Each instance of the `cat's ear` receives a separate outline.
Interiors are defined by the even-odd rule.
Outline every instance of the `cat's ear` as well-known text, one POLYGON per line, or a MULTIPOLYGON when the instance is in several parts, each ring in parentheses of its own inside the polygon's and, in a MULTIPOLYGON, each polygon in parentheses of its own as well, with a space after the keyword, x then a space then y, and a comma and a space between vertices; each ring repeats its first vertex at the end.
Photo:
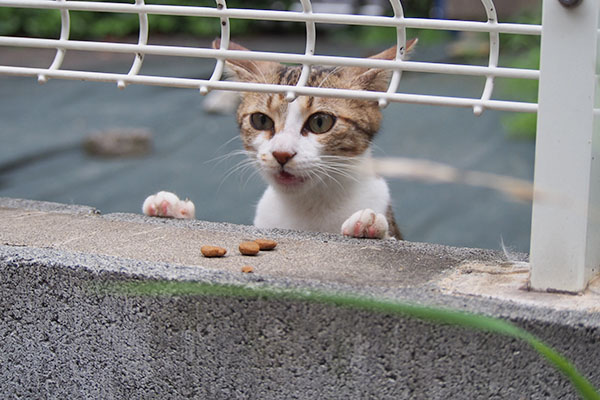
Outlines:
MULTIPOLYGON (((360 89, 374 91, 386 91, 391 74, 391 70, 386 70, 374 68, 369 69, 361 68, 351 68, 347 73, 351 74, 352 85, 360 89)), ((393 46, 373 56, 369 57, 371 59, 394 60, 396 58, 397 46, 393 46)), ((404 50, 404 54, 408 54, 415 46, 418 40, 417 37, 406 42, 406 46, 404 50)))
MULTIPOLYGON (((265 83, 264 78, 268 72, 277 68, 279 64, 275 62, 267 61, 239 60, 226 60, 227 71, 235 80, 245 82, 260 82, 265 83)), ((234 42, 229 41, 228 50, 248 51, 250 50, 234 42)), ((220 39, 217 39, 212 42, 212 47, 215 49, 219 49, 221 45, 220 39)))

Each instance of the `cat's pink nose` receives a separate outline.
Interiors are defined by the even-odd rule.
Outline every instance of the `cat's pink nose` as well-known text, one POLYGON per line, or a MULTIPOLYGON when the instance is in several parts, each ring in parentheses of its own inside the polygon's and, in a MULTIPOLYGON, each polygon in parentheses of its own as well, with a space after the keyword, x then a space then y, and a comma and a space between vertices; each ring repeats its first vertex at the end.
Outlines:
POLYGON ((297 154, 295 153, 283 152, 277 151, 272 152, 272 154, 281 166, 283 166, 291 159, 297 154))

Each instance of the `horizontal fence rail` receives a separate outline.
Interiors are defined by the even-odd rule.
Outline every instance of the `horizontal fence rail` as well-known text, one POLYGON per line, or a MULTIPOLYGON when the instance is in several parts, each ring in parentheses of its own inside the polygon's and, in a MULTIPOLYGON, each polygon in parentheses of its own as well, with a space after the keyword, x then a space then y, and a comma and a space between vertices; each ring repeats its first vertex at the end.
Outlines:
POLYGON ((143 0, 127 3, 61 0, 0 0, 0 7, 29 8, 61 11, 61 25, 60 39, 0 36, 0 46, 57 50, 56 57, 49 68, 33 68, 17 66, 0 66, 0 75, 37 77, 41 84, 52 78, 116 83, 121 89, 130 84, 138 84, 194 88, 205 94, 212 90, 228 90, 285 93, 290 100, 300 95, 353 98, 379 101, 381 106, 394 102, 465 107, 471 107, 477 115, 485 109, 526 112, 537 112, 537 103, 491 99, 495 78, 539 79, 539 70, 498 67, 499 45, 498 34, 541 35, 541 25, 498 23, 491 0, 482 0, 488 22, 409 18, 405 18, 401 3, 397 0, 390 2, 395 16, 379 16, 321 13, 313 12, 310 1, 302 1, 302 11, 283 11, 227 8, 225 0, 217 0, 214 7, 204 7, 144 4, 143 0), (482 32, 490 34, 490 53, 488 66, 423 62, 404 60, 404 51, 400 50, 395 60, 377 60, 361 58, 314 55, 316 23, 393 27, 397 29, 397 45, 402 50, 406 41, 405 28, 482 32), (306 23, 306 50, 304 54, 228 50, 230 18, 306 23), (178 46, 148 45, 148 15, 163 15, 219 18, 221 25, 221 49, 178 46), (69 40, 70 13, 78 11, 123 13, 139 15, 140 24, 138 44, 69 40), (387 92, 373 92, 307 87, 306 82, 310 68, 315 65, 348 66, 389 69, 394 72, 387 92), (294 87, 287 86, 221 81, 224 59, 240 59, 282 62, 303 65, 303 71, 299 83, 294 87), (471 98, 397 92, 402 72, 445 74, 480 77, 485 78, 485 84, 480 98, 471 98), (216 66, 210 79, 194 79, 140 74, 144 55, 216 59, 216 66), (77 51, 132 54, 134 61, 128 73, 91 72, 62 69, 61 65, 66 52, 77 51))

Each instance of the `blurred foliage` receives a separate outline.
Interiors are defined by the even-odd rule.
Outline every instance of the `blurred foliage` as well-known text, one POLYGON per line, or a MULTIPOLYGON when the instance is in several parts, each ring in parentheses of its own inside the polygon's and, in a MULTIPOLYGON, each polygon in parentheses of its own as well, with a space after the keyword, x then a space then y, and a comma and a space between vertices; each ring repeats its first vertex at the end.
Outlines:
MULTIPOLYGON (((540 37, 536 35, 514 35, 504 34, 500 36, 502 48, 507 49, 514 52, 519 51, 525 51, 530 49, 534 46, 538 46, 540 37)), ((530 9, 521 13, 514 18, 510 23, 541 25, 541 7, 530 9)))
POLYGON ((433 0, 402 0, 402 4, 406 17, 429 17, 431 8, 433 4, 433 0))
MULTIPOLYGON (((137 35, 139 22, 137 14, 70 11, 71 25, 70 37, 77 39, 95 39, 107 37, 120 37, 137 35)), ((1 7, 0 12, 0 35, 18 35, 23 36, 57 38, 60 33, 60 12, 56 10, 47 10, 11 8, 1 7)), ((207 37, 217 36, 221 30, 217 18, 207 18, 163 15, 148 15, 150 31, 156 34, 186 34, 207 37)), ((304 30, 303 24, 276 24, 260 21, 231 19, 231 34, 264 33, 274 32, 278 34, 304 30)), ((361 41, 370 42, 388 42, 395 40, 395 30, 387 28, 365 27, 349 27, 343 31, 361 41)), ((228 0, 228 8, 248 8, 287 10, 299 0, 254 0, 250 2, 239 0, 228 0)), ((428 16, 432 0, 404 0, 403 4, 408 16, 428 16)), ((215 7, 215 0, 146 0, 145 4, 215 7)), ((112 2, 133 4, 133 0, 95 0, 103 2, 112 2)), ((391 6, 388 12, 391 16, 391 6)))
MULTIPOLYGON (((365 26, 349 26, 341 32, 346 36, 350 36, 360 44, 368 46, 393 43, 396 42, 396 29, 389 27, 365 26)), ((407 39, 418 37, 420 46, 429 44, 438 43, 446 40, 450 37, 451 33, 446 31, 415 29, 407 28, 407 39)), ((403 0, 402 3, 405 14, 405 17, 411 18, 416 17, 426 18, 430 16, 431 8, 433 4, 433 0, 403 0)), ((386 14, 393 17, 393 10, 389 6, 386 14)))
MULTIPOLYGON (((70 13, 71 28, 69 37, 77 39, 94 39, 108 37, 123 37, 133 35, 137 35, 139 27, 139 18, 137 14, 74 11, 70 13)), ((55 10, 9 8, 1 7, 0 12, 0 35, 14 35, 51 38, 59 36, 61 24, 59 11, 55 10)), ((148 20, 150 31, 159 34, 186 34, 211 37, 219 35, 220 27, 218 19, 212 18, 160 15, 149 15, 148 20)), ((206 7, 215 8, 215 0, 146 0, 145 4, 155 4, 206 7)), ((268 30, 269 26, 256 21, 236 19, 231 22, 231 34, 240 34, 247 33, 257 25, 260 31, 268 30)), ((254 0, 251 5, 254 8, 270 9, 274 6, 280 9, 286 9, 295 1, 291 0, 273 2, 268 0, 254 0)), ((242 0, 230 0, 227 5, 231 8, 247 8, 249 3, 242 0)), ((97 1, 133 4, 133 0, 96 0, 97 1)))
POLYGON ((10 35, 23 34, 35 37, 49 37, 58 36, 61 26, 60 15, 59 11, 55 10, 19 9, 0 7, 0 35, 10 35))
MULTIPOLYGON (((388 27, 362 26, 350 26, 342 32, 346 36, 350 35, 358 44, 369 46, 383 44, 396 43, 396 29, 388 27)), ((415 38, 419 38, 419 46, 434 44, 449 40, 452 34, 448 31, 444 31, 423 29, 415 29, 407 28, 406 34, 407 39, 415 38)))
MULTIPOLYGON (((534 139, 536 135, 537 113, 511 113, 506 115, 502 119, 502 123, 509 134, 515 138, 534 139)), ((538 80, 516 79, 509 79, 505 83, 501 90, 510 95, 510 98, 520 101, 531 102, 537 102, 538 88, 538 80)), ((539 69, 540 51, 539 46, 535 46, 521 52, 509 63, 511 67, 517 68, 534 69, 539 69)))
MULTIPOLYGON (((501 35, 501 52, 510 54, 505 65, 508 67, 530 69, 539 69, 540 57, 540 37, 535 35, 501 35)), ((502 123, 509 134, 513 137, 534 140, 536 135, 537 113, 510 113, 502 118, 502 123)), ((511 99, 529 102, 537 102, 538 90, 538 80, 516 79, 508 79, 505 83, 501 90, 510 96, 511 99)), ((535 9, 518 16, 515 22, 526 24, 541 24, 541 9, 535 9)))

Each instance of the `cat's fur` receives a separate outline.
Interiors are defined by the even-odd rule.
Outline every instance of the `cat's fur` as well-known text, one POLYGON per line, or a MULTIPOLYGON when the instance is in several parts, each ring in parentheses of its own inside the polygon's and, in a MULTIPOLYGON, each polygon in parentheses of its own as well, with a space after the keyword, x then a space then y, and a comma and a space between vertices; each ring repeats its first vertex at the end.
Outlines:
MULTIPOLYGON (((279 228, 338 233, 354 237, 381 238, 393 237, 403 239, 392 213, 388 186, 382 178, 376 175, 371 165, 371 143, 379 128, 382 116, 377 102, 364 100, 301 96, 289 103, 282 94, 248 92, 242 94, 242 99, 237 111, 237 118, 244 147, 249 157, 253 160, 269 185, 258 204, 253 225, 262 228, 279 228)), ((316 87, 379 91, 386 91, 390 73, 384 70, 354 67, 319 68, 313 66, 306 85, 316 87)), ((227 67, 233 79, 240 81, 293 86, 297 84, 302 68, 267 61, 227 60, 227 67)), ((144 201, 143 212, 148 215, 182 218, 193 218, 193 204, 181 201, 170 193, 160 192, 144 201)), ((394 59, 397 51, 395 46, 372 57, 378 59, 394 59)), ((243 47, 230 42, 229 50, 248 50, 243 47)), ((413 47, 417 40, 407 42, 406 52, 413 47)), ((219 49, 219 40, 213 42, 213 47, 219 49)))
MULTIPOLYGON (((237 112, 237 118, 244 147, 256 164, 269 186, 258 203, 254 222, 255 226, 265 228, 284 228, 313 231, 342 233, 353 237, 402 238, 391 209, 389 189, 385 181, 374 173, 370 162, 371 142, 380 127, 381 113, 376 101, 302 96, 289 103, 282 94, 248 92, 242 95, 242 100, 237 112), (329 129, 321 133, 322 127, 327 128, 332 119, 334 124, 329 129), (316 127, 316 134, 310 126, 316 127)), ((382 91, 387 89, 389 72, 383 70, 352 67, 323 68, 313 67, 309 76, 307 86, 316 87, 382 91)), ((237 81, 296 86, 302 68, 265 61, 228 60, 227 65, 233 78, 237 81)), ((372 57, 379 59, 395 59, 396 46, 372 57)), ((231 42, 229 48, 235 50, 247 50, 231 42)), ((408 42, 407 50, 415 44, 415 40, 408 42)), ((219 41, 214 41, 213 48, 219 48, 219 41)))

